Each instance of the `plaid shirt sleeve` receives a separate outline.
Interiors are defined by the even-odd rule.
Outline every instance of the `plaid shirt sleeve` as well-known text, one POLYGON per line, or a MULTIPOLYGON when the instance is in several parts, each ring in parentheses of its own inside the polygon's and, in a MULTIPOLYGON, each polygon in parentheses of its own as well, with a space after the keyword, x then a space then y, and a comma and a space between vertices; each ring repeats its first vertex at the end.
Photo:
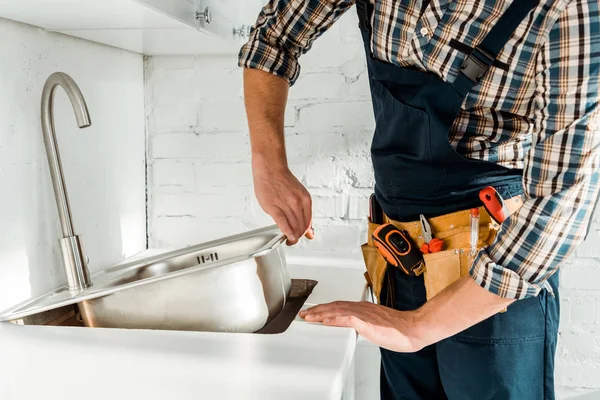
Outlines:
POLYGON ((300 73, 298 58, 310 49, 313 42, 329 28, 342 14, 354 4, 354 0, 270 0, 260 13, 247 43, 241 48, 239 56, 239 66, 258 69, 277 75, 287 80, 290 85, 294 84, 300 73))
POLYGON ((478 254, 470 271, 471 276, 478 284, 501 297, 519 299, 536 296, 540 290, 548 287, 546 280, 557 271, 561 264, 585 238, 599 192, 600 100, 599 86, 600 68, 600 20, 598 0, 572 0, 551 30, 549 38, 538 58, 535 124, 531 139, 531 149, 525 158, 523 185, 525 193, 524 206, 506 221, 495 242, 478 254))

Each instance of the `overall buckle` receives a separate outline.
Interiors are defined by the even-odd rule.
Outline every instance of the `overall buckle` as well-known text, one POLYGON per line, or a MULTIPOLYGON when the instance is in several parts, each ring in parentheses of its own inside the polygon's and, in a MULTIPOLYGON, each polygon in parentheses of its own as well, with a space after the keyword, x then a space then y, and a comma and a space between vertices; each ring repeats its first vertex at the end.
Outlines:
POLYGON ((476 47, 464 60, 461 66, 461 72, 474 83, 478 83, 493 63, 495 57, 493 57, 483 50, 476 47))

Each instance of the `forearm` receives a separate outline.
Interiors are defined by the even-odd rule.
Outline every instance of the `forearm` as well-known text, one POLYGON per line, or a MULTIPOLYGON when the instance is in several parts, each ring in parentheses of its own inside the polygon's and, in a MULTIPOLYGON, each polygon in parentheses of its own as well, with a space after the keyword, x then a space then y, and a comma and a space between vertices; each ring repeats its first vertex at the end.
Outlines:
POLYGON ((415 324, 413 338, 419 348, 435 343, 460 332, 496 314, 511 304, 514 300, 500 297, 488 291, 477 284, 469 277, 463 277, 437 295, 415 312, 415 324))
POLYGON ((318 0, 314 1, 294 0, 269 0, 260 13, 250 35, 247 43, 243 45, 240 51, 238 64, 244 68, 244 86, 246 107, 249 125, 253 160, 253 167, 265 165, 287 171, 283 131, 284 125, 284 114, 289 86, 294 84, 300 73, 299 57, 310 49, 314 41, 320 36, 347 10, 354 4, 354 0, 318 0))
POLYGON ((249 125, 252 156, 252 167, 254 187, 258 202, 266 213, 270 215, 286 236, 290 245, 295 243, 304 235, 312 240, 313 232, 311 227, 312 215, 312 205, 309 193, 293 174, 289 170, 286 157, 284 135, 284 117, 289 84, 285 79, 263 71, 249 68, 244 71, 244 85, 246 110, 249 125))
POLYGON ((287 166, 284 138, 284 118, 289 86, 286 80, 272 74, 256 69, 244 69, 244 91, 246 112, 249 126, 252 157, 253 164, 267 162, 272 166, 287 166))

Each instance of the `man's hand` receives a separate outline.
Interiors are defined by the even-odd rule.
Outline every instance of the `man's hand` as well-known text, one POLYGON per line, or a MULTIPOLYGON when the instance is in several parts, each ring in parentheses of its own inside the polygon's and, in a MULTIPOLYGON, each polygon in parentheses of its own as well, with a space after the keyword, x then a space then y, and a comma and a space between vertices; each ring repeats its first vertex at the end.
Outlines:
POLYGON ((250 130, 253 178, 256 197, 263 210, 273 218, 275 222, 288 239, 288 245, 293 245, 305 234, 310 240, 315 236, 312 227, 312 207, 310 194, 289 170, 286 157, 284 138, 284 117, 289 85, 284 79, 261 70, 245 69, 244 74, 244 87, 246 111, 250 130))
POLYGON ((365 338, 380 347, 399 352, 414 352, 458 333, 494 315, 510 305, 514 300, 499 297, 478 285, 468 275, 461 278, 427 302, 416 311, 403 312, 365 302, 337 302, 315 306, 299 313, 309 322, 321 322, 326 325, 346 327, 352 327, 365 338))
POLYGON ((361 336, 380 347, 397 352, 416 352, 425 346, 416 333, 418 326, 416 319, 416 313, 397 311, 387 307, 366 302, 335 302, 317 306, 300 312, 300 316, 304 318, 309 322, 321 322, 325 325, 354 328, 361 336))
POLYGON ((262 160, 256 157, 253 161, 253 174, 255 193, 258 201, 263 210, 273 218, 275 222, 288 239, 287 244, 294 245, 303 235, 312 240, 315 234, 312 227, 312 203, 310 194, 286 166, 276 166, 268 160, 262 160))

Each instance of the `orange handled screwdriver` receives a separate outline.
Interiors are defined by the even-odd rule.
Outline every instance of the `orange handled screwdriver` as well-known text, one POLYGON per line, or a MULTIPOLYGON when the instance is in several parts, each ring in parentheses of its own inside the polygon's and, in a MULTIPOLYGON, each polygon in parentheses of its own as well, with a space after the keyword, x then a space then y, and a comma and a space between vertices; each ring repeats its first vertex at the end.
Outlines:
POLYGON ((479 191, 479 196, 486 210, 490 215, 498 224, 502 224, 508 217, 510 213, 503 199, 497 191, 493 187, 489 186, 479 191))

